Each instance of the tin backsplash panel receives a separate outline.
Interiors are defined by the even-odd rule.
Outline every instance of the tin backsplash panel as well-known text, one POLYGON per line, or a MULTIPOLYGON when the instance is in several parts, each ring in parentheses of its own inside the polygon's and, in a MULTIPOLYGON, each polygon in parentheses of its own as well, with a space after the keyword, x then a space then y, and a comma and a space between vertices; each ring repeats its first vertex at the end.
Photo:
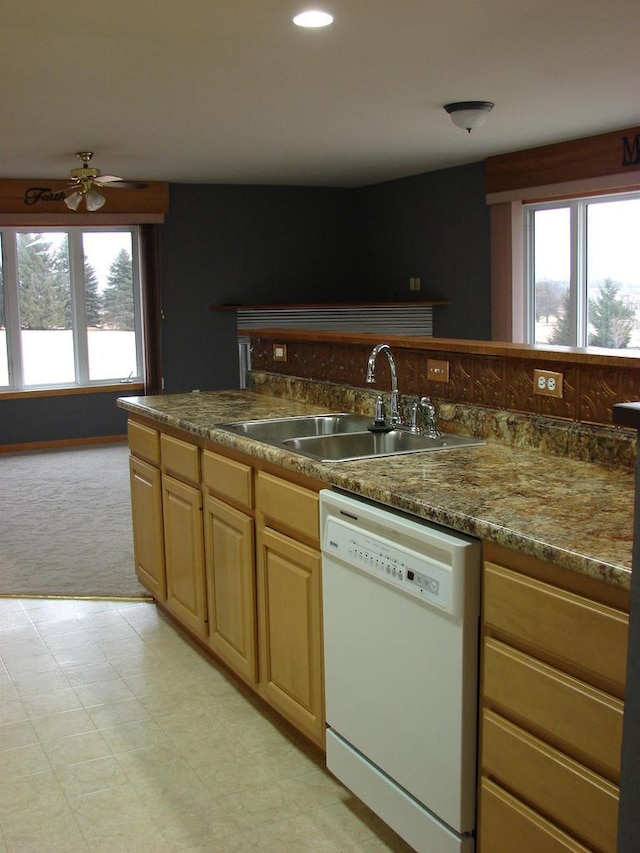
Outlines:
MULTIPOLYGON (((561 399, 533 393, 533 372, 540 361, 517 357, 456 353, 407 349, 393 346, 393 351, 398 373, 398 382, 401 393, 415 396, 428 395, 439 401, 464 403, 522 413, 591 424, 612 425, 612 407, 614 403, 640 399, 640 370, 558 361, 545 361, 544 369, 563 373, 563 395, 561 399), (427 378, 427 358, 449 361, 449 383, 435 382, 427 378)), ((368 345, 289 340, 287 344, 287 361, 273 362, 273 341, 254 337, 251 343, 251 367, 256 370, 370 389, 374 387, 386 393, 390 387, 389 367, 385 355, 378 356, 375 385, 367 385, 365 379, 367 360, 370 350, 368 345)))

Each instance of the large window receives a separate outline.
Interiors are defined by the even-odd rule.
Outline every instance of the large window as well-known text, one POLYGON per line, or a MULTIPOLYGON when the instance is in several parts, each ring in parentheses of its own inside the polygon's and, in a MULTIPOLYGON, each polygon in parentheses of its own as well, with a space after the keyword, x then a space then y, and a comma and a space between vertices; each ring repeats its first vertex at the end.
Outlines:
POLYGON ((33 388, 81 386, 141 380, 143 372, 137 228, 70 228, 37 230, 0 228, 1 253, 0 280, 0 388, 19 390, 33 388))
POLYGON ((559 202, 533 204, 525 206, 526 242, 526 340, 531 343, 627 349, 640 349, 640 194, 632 194, 576 199, 559 202))

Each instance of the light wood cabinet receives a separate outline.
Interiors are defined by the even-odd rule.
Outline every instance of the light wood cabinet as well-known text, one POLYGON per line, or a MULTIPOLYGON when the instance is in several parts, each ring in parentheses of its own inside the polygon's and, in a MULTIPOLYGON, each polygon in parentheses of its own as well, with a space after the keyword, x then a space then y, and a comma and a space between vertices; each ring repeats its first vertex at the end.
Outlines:
POLYGON ((324 713, 320 585, 321 565, 319 552, 272 529, 260 527, 258 531, 258 597, 260 672, 260 692, 270 703, 302 731, 319 744, 324 742, 324 713))
POLYGON ((166 600, 166 581, 165 577, 161 474, 158 468, 131 455, 129 461, 135 572, 140 582, 156 599, 162 601, 166 600))
POLYGON ((615 853, 628 623, 628 594, 598 581, 569 572, 499 546, 485 543, 483 577, 483 636, 481 674, 481 732, 478 853, 555 853, 561 851, 595 851, 615 853))
POLYGON ((204 637, 207 633, 207 624, 202 517, 202 495, 200 490, 164 474, 162 478, 166 576, 167 582, 167 607, 184 625, 199 636, 204 637))
POLYGON ((253 470, 251 466, 206 449, 202 455, 202 483, 205 495, 204 515, 205 551, 209 625, 208 643, 211 649, 248 683, 255 687, 258 677, 255 559, 253 470))
POLYGON ((131 454, 156 466, 160 465, 160 436, 158 430, 148 426, 129 419, 127 426, 128 443, 131 454))
POLYGON ((208 628, 204 560, 204 548, 202 510, 202 495, 200 484, 199 448, 195 445, 162 433, 161 438, 162 494, 167 595, 166 606, 185 626, 200 637, 206 637, 208 628))
POLYGON ((618 792, 617 787, 558 750, 492 711, 485 710, 483 720, 483 766, 485 773, 495 779, 504 780, 538 811, 547 815, 557 824, 564 824, 573 834, 587 837, 597 850, 615 850, 618 792))
POLYGON ((205 497, 204 519, 209 631, 208 643, 214 652, 221 658, 239 675, 252 685, 257 681, 256 615, 254 519, 207 493, 205 497))
POLYGON ((319 495, 311 480, 272 474, 242 455, 182 438, 175 430, 155 429, 130 418, 128 428, 131 451, 131 484, 137 571, 142 583, 174 617, 275 709, 312 740, 323 746, 325 726, 323 684, 321 597, 321 559, 319 549, 319 495))
POLYGON ((593 848, 585 847, 544 817, 486 777, 482 777, 480 791, 481 834, 479 838, 479 850, 483 853, 562 853, 593 853, 593 848))
POLYGON ((259 643, 259 690, 269 703, 316 743, 324 744, 325 728, 323 674, 321 597, 321 557, 319 549, 318 493, 263 472, 257 472, 256 503, 258 513, 257 542, 257 576, 259 643))

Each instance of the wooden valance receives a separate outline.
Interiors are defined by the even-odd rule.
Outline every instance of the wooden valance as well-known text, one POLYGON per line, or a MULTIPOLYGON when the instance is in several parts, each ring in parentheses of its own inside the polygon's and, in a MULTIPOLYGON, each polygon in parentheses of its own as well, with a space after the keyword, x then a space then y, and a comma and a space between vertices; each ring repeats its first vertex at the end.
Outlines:
POLYGON ((116 189, 105 187, 98 190, 106 197, 106 204, 98 211, 88 213, 83 207, 77 212, 71 211, 65 206, 63 190, 69 187, 69 180, 29 179, 0 179, 0 224, 9 225, 56 224, 101 225, 127 221, 131 224, 146 222, 161 222, 169 209, 169 184, 165 182, 149 182, 144 189, 116 189))
POLYGON ((640 171, 640 125, 612 132, 519 151, 488 158, 486 162, 486 188, 488 194, 597 178, 604 176, 622 175, 640 171))

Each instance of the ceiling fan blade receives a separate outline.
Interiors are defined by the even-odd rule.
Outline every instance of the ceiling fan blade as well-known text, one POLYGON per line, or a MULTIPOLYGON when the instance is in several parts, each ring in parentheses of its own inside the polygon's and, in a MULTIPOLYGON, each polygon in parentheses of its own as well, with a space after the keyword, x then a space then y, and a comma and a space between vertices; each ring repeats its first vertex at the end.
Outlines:
POLYGON ((145 189, 148 185, 147 183, 126 181, 121 179, 115 179, 105 184, 103 183, 104 179, 102 176, 99 180, 95 180, 94 183, 99 186, 109 189, 115 188, 124 189, 145 189))
POLYGON ((96 178, 96 182, 100 183, 104 183, 119 182, 123 180, 122 178, 117 176, 111 175, 101 175, 96 178))

